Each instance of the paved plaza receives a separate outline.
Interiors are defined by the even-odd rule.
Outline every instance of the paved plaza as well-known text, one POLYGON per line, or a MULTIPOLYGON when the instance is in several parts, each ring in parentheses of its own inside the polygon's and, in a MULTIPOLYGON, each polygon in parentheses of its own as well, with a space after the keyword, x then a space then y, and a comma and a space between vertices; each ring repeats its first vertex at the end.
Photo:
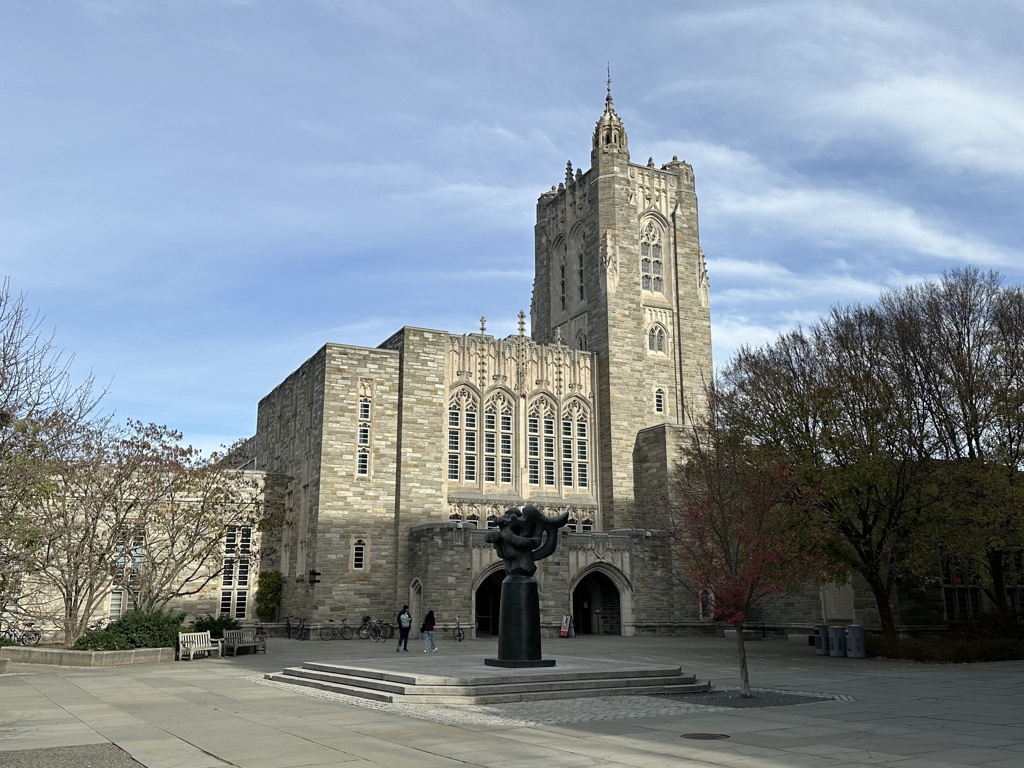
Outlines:
MULTIPOLYGON (((1024 767, 1024 662, 946 666, 824 657, 780 639, 747 643, 753 686, 816 695, 809 704, 743 709, 691 703, 681 698, 628 696, 469 707, 362 703, 345 697, 301 691, 262 680, 263 674, 310 660, 374 660, 382 666, 395 661, 394 645, 359 640, 322 642, 270 638, 268 655, 101 669, 89 669, 13 664, 0 679, 0 765, 4 768, 129 768, 140 764, 149 768, 286 768, 302 766, 372 766, 548 768, 587 766, 778 768, 894 765, 903 768, 943 768, 954 766, 1024 767)), ((589 637, 544 640, 545 658, 586 657, 675 664, 722 689, 738 685, 734 642, 713 638, 631 638, 589 637)), ((471 666, 497 654, 493 638, 456 642, 442 637, 437 654, 423 654, 416 642, 401 658, 407 665, 417 654, 425 669, 457 658, 471 666)))

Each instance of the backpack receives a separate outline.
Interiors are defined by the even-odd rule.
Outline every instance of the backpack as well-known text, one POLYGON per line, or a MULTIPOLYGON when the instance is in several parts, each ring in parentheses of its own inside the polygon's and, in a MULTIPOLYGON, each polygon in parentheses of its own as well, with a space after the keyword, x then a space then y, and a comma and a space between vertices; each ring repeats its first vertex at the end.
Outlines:
POLYGON ((400 626, 403 628, 411 628, 411 616, 408 612, 404 612, 399 616, 400 622, 400 626))

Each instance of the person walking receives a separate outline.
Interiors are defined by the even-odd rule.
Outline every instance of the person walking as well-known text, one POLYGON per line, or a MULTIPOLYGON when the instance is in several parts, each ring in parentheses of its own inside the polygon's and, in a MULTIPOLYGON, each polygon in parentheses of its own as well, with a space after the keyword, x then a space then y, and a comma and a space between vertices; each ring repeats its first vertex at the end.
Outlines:
POLYGON ((412 618, 407 605, 403 605, 402 609, 397 615, 397 625, 399 629, 398 643, 396 648, 396 652, 403 650, 408 653, 408 641, 412 622, 412 618))
POLYGON ((421 629, 423 636, 424 653, 432 652, 436 652, 437 648, 434 639, 435 619, 433 610, 430 610, 424 619, 421 629))

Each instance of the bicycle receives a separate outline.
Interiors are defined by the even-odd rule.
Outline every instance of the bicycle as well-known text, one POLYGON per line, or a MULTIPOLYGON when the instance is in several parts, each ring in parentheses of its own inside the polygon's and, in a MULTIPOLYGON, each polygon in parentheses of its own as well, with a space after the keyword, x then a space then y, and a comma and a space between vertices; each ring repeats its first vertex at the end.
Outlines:
POLYGON ((290 640, 293 636, 293 632, 296 639, 305 640, 309 640, 309 629, 306 625, 306 621, 304 617, 294 617, 290 616, 285 618, 286 628, 286 635, 290 640), (292 622, 293 619, 299 623, 293 625, 292 622))
POLYGON ((345 619, 342 619, 340 625, 336 624, 333 619, 329 619, 327 626, 322 626, 319 633, 321 640, 327 641, 335 639, 339 637, 345 640, 349 640, 353 638, 354 631, 352 627, 347 625, 345 619))
POLYGON ((41 639, 41 634, 38 630, 32 629, 34 622, 26 622, 23 628, 16 625, 8 621, 3 631, 0 631, 0 637, 22 645, 38 645, 41 639))
POLYGON ((358 634, 361 639, 371 639, 375 642, 382 642, 394 636, 394 629, 392 625, 381 619, 374 620, 369 616, 364 616, 362 625, 358 628, 358 634))
POLYGON ((465 633, 461 626, 460 617, 458 614, 455 619, 456 623, 455 627, 451 628, 453 639, 459 642, 463 641, 465 637, 465 633))

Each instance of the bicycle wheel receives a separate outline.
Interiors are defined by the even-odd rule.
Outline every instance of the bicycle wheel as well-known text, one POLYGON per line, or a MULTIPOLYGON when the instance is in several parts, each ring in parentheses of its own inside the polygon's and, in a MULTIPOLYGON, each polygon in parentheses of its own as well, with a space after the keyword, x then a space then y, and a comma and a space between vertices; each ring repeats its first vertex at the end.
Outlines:
POLYGON ((382 628, 385 639, 390 639, 394 637, 394 626, 388 623, 383 623, 382 628))
POLYGON ((340 630, 341 637, 345 640, 352 640, 354 633, 353 628, 348 626, 343 626, 340 630))
POLYGON ((374 642, 383 642, 386 638, 382 628, 378 626, 374 626, 371 631, 371 637, 374 642))
POLYGON ((453 635, 455 640, 459 642, 463 642, 465 635, 464 630, 458 627, 453 630, 453 635))
POLYGON ((369 639, 371 635, 371 628, 369 624, 364 624, 359 627, 358 632, 358 636, 362 639, 369 639))
POLYGON ((334 633, 333 627, 329 626, 325 626, 321 628, 319 633, 321 640, 326 641, 331 640, 334 633))
POLYGON ((34 630, 28 630, 24 632, 22 639, 25 645, 37 645, 41 639, 41 632, 34 630))

